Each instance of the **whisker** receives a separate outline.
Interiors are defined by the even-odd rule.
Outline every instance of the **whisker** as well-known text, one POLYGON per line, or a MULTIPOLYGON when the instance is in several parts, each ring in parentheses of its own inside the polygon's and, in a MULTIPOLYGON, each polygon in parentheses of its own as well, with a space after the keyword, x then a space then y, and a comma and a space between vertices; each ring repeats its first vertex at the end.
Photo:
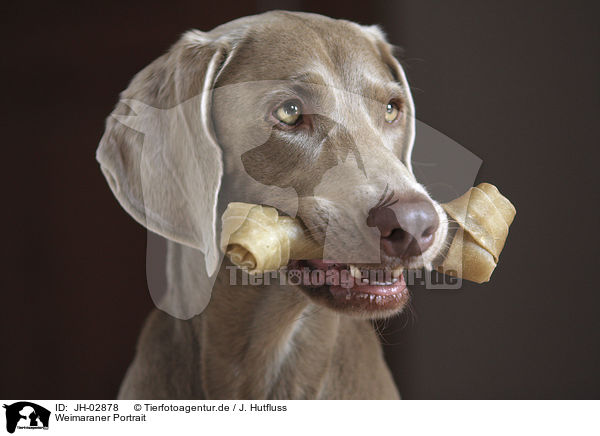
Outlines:
POLYGON ((395 204, 400 200, 398 199, 396 199, 396 200, 390 203, 384 205, 383 207, 390 207, 395 204))
POLYGON ((384 201, 384 199, 388 190, 389 184, 386 184, 386 185, 383 192, 378 201, 375 207, 376 208, 380 207, 380 206, 384 201))

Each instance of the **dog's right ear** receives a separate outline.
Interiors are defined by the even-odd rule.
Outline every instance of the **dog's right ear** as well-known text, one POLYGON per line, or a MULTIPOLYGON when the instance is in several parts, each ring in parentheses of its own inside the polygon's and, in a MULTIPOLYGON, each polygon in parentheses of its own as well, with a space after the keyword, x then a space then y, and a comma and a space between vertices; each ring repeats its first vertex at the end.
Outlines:
POLYGON ((231 41, 223 37, 215 38, 206 33, 190 30, 170 50, 136 75, 126 90, 121 93, 121 100, 107 120, 105 131, 97 151, 97 159, 112 191, 124 209, 149 230, 176 242, 201 250, 204 254, 208 274, 212 275, 218 266, 219 254, 216 238, 217 203, 223 170, 221 151, 215 139, 210 115, 212 90, 219 74, 231 53, 231 41))

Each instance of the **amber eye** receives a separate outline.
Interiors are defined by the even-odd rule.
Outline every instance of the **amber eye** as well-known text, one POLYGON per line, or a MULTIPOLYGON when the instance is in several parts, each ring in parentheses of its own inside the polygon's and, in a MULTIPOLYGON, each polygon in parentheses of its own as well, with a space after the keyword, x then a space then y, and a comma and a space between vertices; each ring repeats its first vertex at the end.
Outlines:
POLYGON ((290 100, 283 103, 283 104, 276 108, 273 114, 279 121, 289 126, 293 126, 297 124, 301 121, 302 117, 302 109, 300 101, 296 100, 290 100))
POLYGON ((399 107, 397 103, 393 101, 391 101, 387 104, 385 116, 385 120, 387 123, 391 123, 395 121, 399 116, 400 115, 400 111, 399 107))

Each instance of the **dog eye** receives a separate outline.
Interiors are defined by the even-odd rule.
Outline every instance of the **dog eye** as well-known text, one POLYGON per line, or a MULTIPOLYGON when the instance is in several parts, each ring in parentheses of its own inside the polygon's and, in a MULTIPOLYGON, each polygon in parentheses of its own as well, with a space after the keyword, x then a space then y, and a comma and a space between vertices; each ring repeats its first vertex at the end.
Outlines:
POLYGON ((289 126, 293 126, 297 124, 301 121, 302 115, 302 109, 300 101, 296 100, 290 100, 285 102, 276 109, 273 113, 274 117, 283 123, 289 126))
POLYGON ((395 121, 399 116, 400 115, 400 111, 399 107, 397 103, 393 101, 391 101, 387 104, 385 116, 385 120, 387 123, 391 123, 395 121))

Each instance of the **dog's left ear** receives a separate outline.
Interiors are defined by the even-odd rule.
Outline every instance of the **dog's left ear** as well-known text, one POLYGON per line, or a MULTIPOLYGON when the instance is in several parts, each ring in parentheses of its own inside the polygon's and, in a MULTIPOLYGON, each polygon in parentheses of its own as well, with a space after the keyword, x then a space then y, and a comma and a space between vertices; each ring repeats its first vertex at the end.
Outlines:
POLYGON ((170 50, 136 75, 126 90, 122 92, 120 101, 106 123, 106 128, 97 151, 97 159, 112 191, 125 210, 151 231, 179 243, 201 250, 204 254, 208 274, 212 275, 218 266, 220 255, 216 240, 217 204, 223 169, 221 150, 216 141, 210 116, 212 90, 219 72, 231 53, 231 42, 222 37, 216 39, 205 33, 190 30, 170 50))
POLYGON ((387 65, 396 81, 402 86, 405 91, 404 102, 404 115, 407 119, 406 132, 399 154, 402 161, 411 173, 413 172, 411 159, 415 136, 415 113, 414 104, 410 90, 404 71, 399 62, 394 56, 393 51, 395 47, 388 43, 385 35, 379 26, 360 26, 362 29, 373 42, 380 54, 383 62, 387 65))

